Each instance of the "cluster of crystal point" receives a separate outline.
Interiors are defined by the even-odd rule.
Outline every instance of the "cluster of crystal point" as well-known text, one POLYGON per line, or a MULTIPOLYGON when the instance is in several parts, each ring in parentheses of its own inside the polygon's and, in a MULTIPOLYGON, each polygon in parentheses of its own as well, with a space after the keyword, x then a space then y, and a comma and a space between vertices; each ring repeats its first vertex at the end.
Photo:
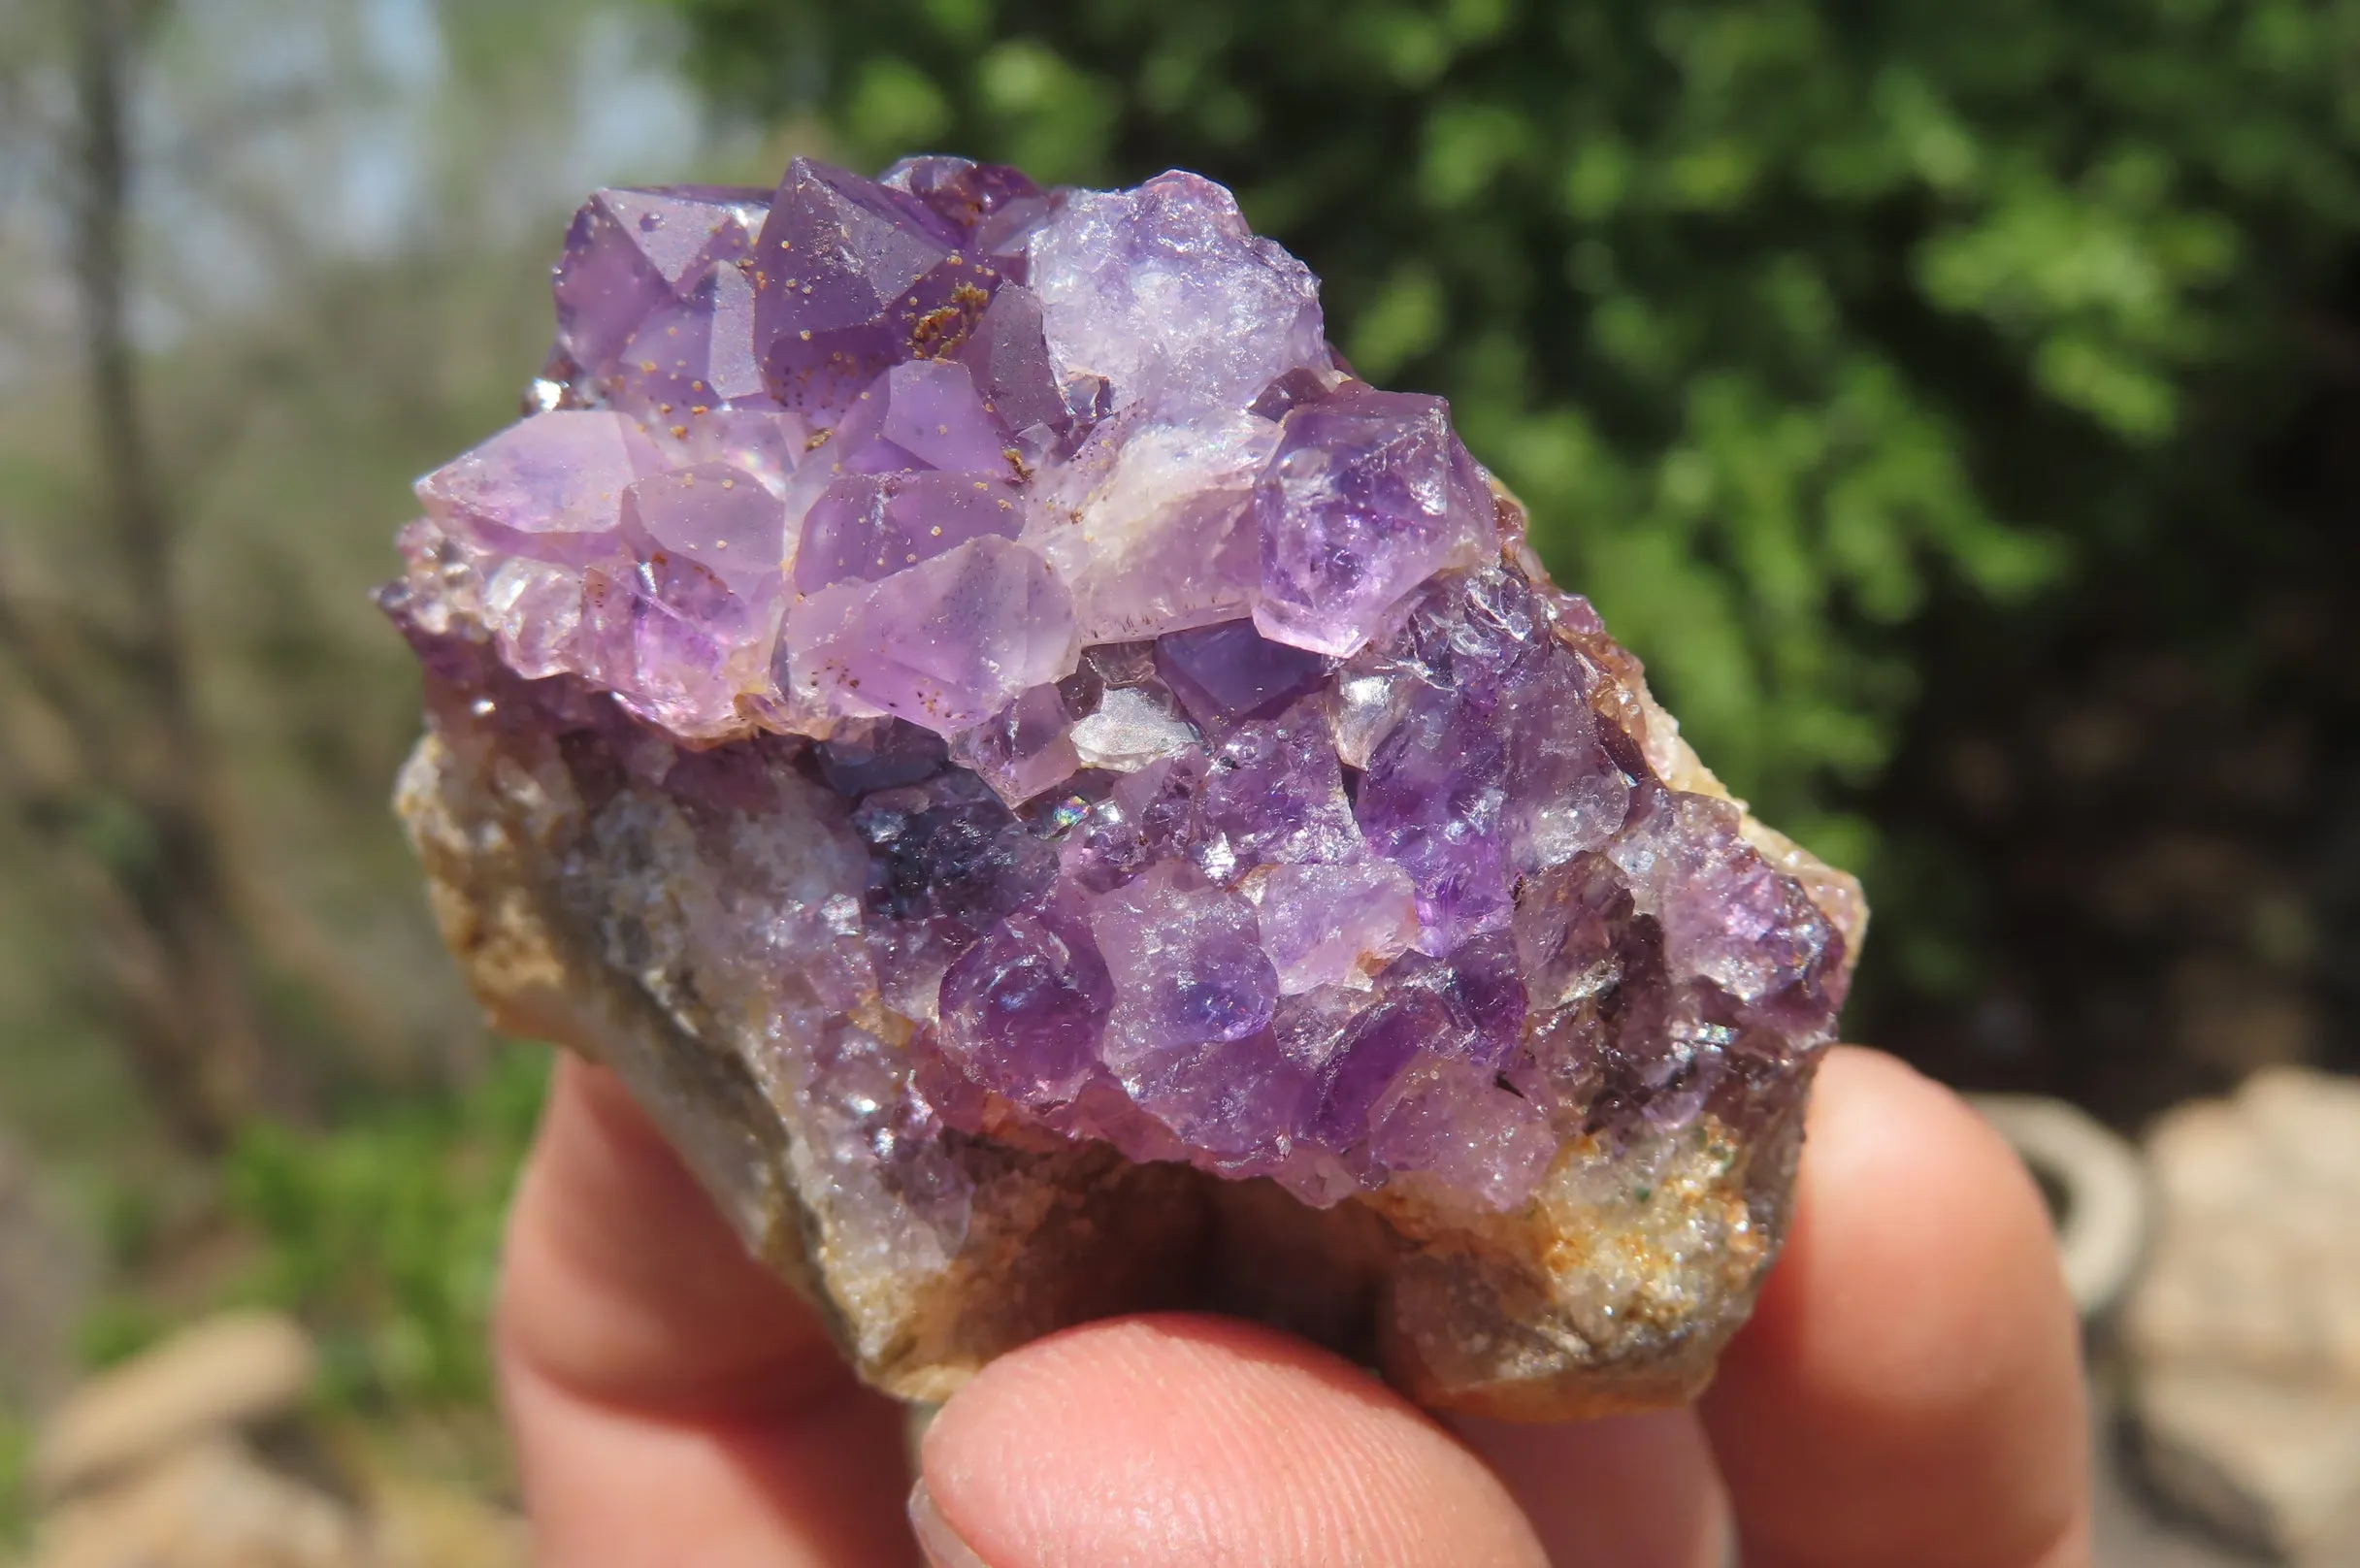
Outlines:
MULTIPOLYGON (((780 1121, 823 1279, 861 1345, 889 1332, 862 1303, 861 1266, 913 1278, 959 1267, 998 1151, 1087 1143, 1235 1180, 1264 1176, 1316 1210, 1360 1200, 1413 1241, 1531 1218, 1597 1239, 1599 1205, 1662 1180, 1707 1207, 1639 1228, 1691 1290, 1698 1254, 1744 1255, 1725 1290, 1742 1298, 1779 1221, 1798 1105, 1846 987, 1860 913, 1851 885, 1753 822, 1703 772, 1585 601, 1552 587, 1522 540, 1522 515, 1459 443, 1442 400, 1366 386, 1326 345, 1316 279, 1204 179, 1173 172, 1128 191, 1041 190, 1016 171, 930 156, 869 180, 799 159, 778 189, 605 190, 580 212, 555 273, 558 343, 524 420, 425 478, 389 606, 425 658, 439 745, 541 781, 554 897, 595 947, 691 1034, 725 1034, 780 1121)), ((1678 1315, 1578 1245, 1535 1275, 1541 1311, 1678 1315)))

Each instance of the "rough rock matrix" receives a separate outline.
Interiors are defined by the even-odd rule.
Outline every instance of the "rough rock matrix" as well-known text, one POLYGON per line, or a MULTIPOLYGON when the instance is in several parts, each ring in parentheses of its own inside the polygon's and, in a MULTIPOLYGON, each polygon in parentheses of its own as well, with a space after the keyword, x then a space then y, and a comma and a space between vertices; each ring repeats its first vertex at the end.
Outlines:
POLYGON ((929 156, 871 180, 799 159, 775 192, 694 187, 599 192, 577 216, 555 273, 559 340, 521 422, 424 479, 385 602, 426 666, 430 729, 400 789, 449 941, 505 1025, 568 1042, 620 1070, 765 1256, 823 1303, 867 1377, 904 1397, 940 1398, 992 1355, 1065 1323, 1137 1307, 1195 1306, 1253 1314, 1368 1360, 1428 1404, 1544 1419, 1667 1401, 1698 1388, 1778 1246, 1811 1068, 1832 1030, 1865 917, 1855 884, 1750 819, 1700 766, 1586 601, 1554 587, 1524 543, 1523 513, 1459 443, 1442 400, 1366 386, 1327 346, 1316 280, 1206 180, 1173 172, 1128 191, 1041 190, 1013 170, 929 156))

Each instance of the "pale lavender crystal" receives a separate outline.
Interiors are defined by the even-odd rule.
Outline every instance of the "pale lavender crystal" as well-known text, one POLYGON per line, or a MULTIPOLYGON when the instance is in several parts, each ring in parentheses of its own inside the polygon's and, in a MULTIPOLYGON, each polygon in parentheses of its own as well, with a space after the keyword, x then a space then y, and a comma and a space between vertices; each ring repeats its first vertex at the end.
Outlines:
POLYGON ((1676 970, 1708 982, 1742 1005, 1797 1009, 1810 1017, 1827 1008, 1821 983, 1834 931, 1796 883, 1764 863, 1741 835, 1739 812, 1728 801, 1669 792, 1655 783, 1645 787, 1628 823, 1608 854, 1629 878, 1636 907, 1661 921, 1666 960, 1676 970))
POLYGON ((1525 1099, 1497 1086, 1491 1074, 1461 1062, 1431 1058, 1409 1067, 1389 1087, 1374 1113, 1369 1152, 1389 1170, 1422 1172, 1446 1188, 1468 1192, 1482 1208, 1515 1210, 1528 1199, 1557 1153, 1557 1141, 1544 1113, 1525 1099))
POLYGON ((1031 687, 1003 708, 960 736, 951 756, 984 780, 1002 800, 1022 803, 1068 779, 1083 767, 1072 734, 1076 716, 1064 692, 1055 685, 1031 687))
POLYGON ((1062 870, 1077 887, 1098 894, 1117 888, 1154 864, 1185 855, 1195 815, 1195 794, 1205 772, 1202 754, 1192 749, 1149 764, 1121 777, 1101 799, 1084 806, 1062 847, 1062 870))
POLYGON ((1226 1178, 1267 1176, 1315 1206, 1395 1190, 1472 1213, 1524 1211, 1540 1192, 1693 1127, 1743 1140, 1786 1125, 1851 972, 1847 897, 1711 790, 1588 604, 1538 575, 1515 511, 1458 440, 1443 400, 1366 387, 1329 354, 1310 272, 1247 227, 1227 190, 1178 172, 1125 192, 1043 191, 1014 170, 926 156, 872 180, 798 159, 775 194, 688 187, 599 193, 576 219, 556 276, 560 336, 532 416, 422 480, 406 578, 387 598, 449 702, 437 722, 541 737, 589 812, 629 787, 678 805, 729 870, 727 898, 694 917, 699 963, 748 979, 733 1005, 765 1030, 756 1071, 832 1184, 815 1224, 949 1258, 967 1236, 966 1139, 1098 1140, 1135 1160, 1184 1160, 1226 1178))
POLYGON ((1371 978, 1406 951, 1418 931, 1414 886, 1393 864, 1371 858, 1344 864, 1277 864, 1264 866, 1244 885, 1256 907, 1262 943, 1276 967, 1281 994, 1295 995, 1332 985, 1367 986, 1371 978))
POLYGON ((625 495, 636 482, 662 471, 662 456, 639 421, 617 411, 584 410, 551 412, 515 426, 419 481, 417 494, 428 514, 451 536, 489 553, 581 567, 618 549, 625 495))
POLYGON ((786 516, 782 503, 753 475, 724 464, 701 464, 641 479, 624 494, 621 537, 631 553, 628 561, 592 569, 584 577, 582 633, 584 664, 634 712, 680 735, 705 735, 735 723, 738 692, 766 667, 782 605, 786 516))
POLYGON ((887 473, 930 469, 973 472, 1011 480, 1011 436, 986 404, 967 367, 954 361, 929 359, 898 364, 858 394, 833 436, 834 444, 814 462, 827 473, 887 473))
POLYGON ((843 404, 893 365, 955 353, 981 319, 1003 275, 995 257, 974 245, 974 224, 1004 198, 989 184, 1028 190, 1020 175, 967 180, 967 191, 949 195, 950 182, 904 170, 903 184, 925 183, 922 195, 798 158, 781 186, 755 245, 749 268, 754 286, 753 330, 769 392, 788 408, 818 408, 843 404))
POLYGON ((1245 408, 1274 380, 1295 369, 1329 370, 1316 282, 1309 270, 1271 242, 1253 235, 1229 191, 1195 175, 1174 172, 1127 192, 1067 192, 1032 243, 1030 285, 1042 299, 1048 346, 1062 375, 1089 373, 1108 379, 1113 409, 1146 402, 1167 419, 1245 408))
POLYGON ((1338 656, 1358 652, 1385 610, 1437 572, 1473 567, 1497 550, 1493 505, 1481 474, 1452 430, 1442 399, 1355 388, 1289 411, 1277 455, 1256 488, 1254 504, 1261 541, 1262 580, 1254 617, 1265 636, 1338 656))
POLYGON ((901 472, 842 474, 827 487, 806 515, 793 572, 794 588, 807 596, 837 582, 875 582, 986 535, 1015 539, 1024 518, 1007 485, 968 473, 901 472))
POLYGON ((658 434, 670 465, 719 463, 754 476, 767 488, 782 497, 808 445, 811 432, 803 419, 757 404, 692 414, 683 425, 663 428, 658 434))
POLYGON ((1279 992, 1276 972, 1261 945, 1253 907, 1243 897, 1194 874, 1184 866, 1168 863, 1101 897, 1094 903, 1090 928, 1108 966, 1116 996, 1107 1025, 1119 1037, 1107 1059, 1117 1071, 1170 1051, 1245 1038, 1266 1028, 1279 992))
POLYGON ((482 585, 480 616, 508 668, 530 680, 557 675, 580 667, 581 655, 576 641, 582 618, 583 577, 561 567, 520 556, 503 561, 482 585))
POLYGON ((738 719, 736 701, 744 676, 734 656, 743 642, 765 639, 768 631, 710 574, 689 563, 672 562, 616 569, 593 568, 585 574, 578 642, 582 666, 635 714, 677 735, 700 735, 730 728, 738 719))
POLYGON ((1070 599, 1037 554, 1005 539, 988 535, 872 581, 839 580, 803 598, 787 621, 788 686, 835 712, 880 710, 948 735, 978 724, 1026 688, 1056 680, 1070 668, 1076 652, 1070 599))
POLYGON ((1260 545, 1252 525, 1252 488, 1279 439, 1276 426, 1242 412, 1182 424, 1146 423, 1134 412, 1108 418, 1094 430, 1067 464, 1041 472, 1035 485, 1043 500, 1042 547, 1072 584, 1082 635, 1087 642, 1128 641, 1236 619, 1253 613, 1260 545), (1056 528, 1060 512, 1075 514, 1079 527, 1056 528))
POLYGON ((674 469, 639 481, 623 493, 622 529, 642 561, 664 561, 669 554, 682 570, 691 565, 709 574, 743 604, 770 604, 783 594, 787 521, 784 505, 756 476, 725 464, 709 463, 674 469))
POLYGON ((1094 900, 1089 928, 1106 965, 1114 995, 1099 1054, 1135 1104, 1218 1160, 1281 1152, 1301 1129, 1312 1089, 1310 1076, 1279 1051, 1269 1029, 1279 996, 1277 972, 1262 944, 1254 910, 1246 898, 1169 862, 1094 900))
POLYGON ((750 352, 754 287, 741 265, 768 214, 770 192, 708 185, 601 191, 578 214, 553 280, 559 326, 551 369, 557 377, 579 377, 581 394, 666 423, 760 391, 759 368, 750 352))
POLYGON ((1277 718, 1244 723, 1208 750, 1207 772, 1199 789, 1196 861, 1208 872, 1229 881, 1258 866, 1331 863, 1355 857, 1363 846, 1327 729, 1325 704, 1307 699, 1277 718))

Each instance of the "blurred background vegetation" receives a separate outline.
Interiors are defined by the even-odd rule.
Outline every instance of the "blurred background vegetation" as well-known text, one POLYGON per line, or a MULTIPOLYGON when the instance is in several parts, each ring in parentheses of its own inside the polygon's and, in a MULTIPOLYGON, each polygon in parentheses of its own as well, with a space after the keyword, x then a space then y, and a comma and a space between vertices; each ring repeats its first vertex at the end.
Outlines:
POLYGON ((2268 1062, 2360 1059, 2360 0, 0 0, 0 1493, 28 1411, 81 1361, 123 1354, 176 1315, 229 1298, 293 1305, 323 1332, 337 1399, 374 1412, 481 1412, 480 1327, 501 1201, 540 1089, 540 1057, 485 1039, 435 944, 384 796, 415 720, 408 657, 366 604, 415 474, 508 419, 549 333, 545 268, 574 201, 597 182, 773 179, 791 149, 871 167, 919 147, 1011 160, 1050 180, 1129 182, 1174 164, 1212 174, 1325 278, 1331 333, 1365 376, 1449 395, 1474 449, 1532 505, 1550 560, 1642 655, 1702 751, 1767 815, 1867 876, 1879 919, 1850 1027, 1964 1083, 2065 1092, 2124 1126, 2268 1062))

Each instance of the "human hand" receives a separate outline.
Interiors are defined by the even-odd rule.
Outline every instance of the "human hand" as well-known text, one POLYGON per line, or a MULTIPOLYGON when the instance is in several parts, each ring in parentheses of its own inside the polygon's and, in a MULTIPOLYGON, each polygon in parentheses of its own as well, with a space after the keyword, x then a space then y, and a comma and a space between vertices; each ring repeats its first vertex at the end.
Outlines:
MULTIPOLYGON (((1878 1053, 1839 1047, 1820 1068, 1790 1238, 1754 1313, 1696 1408, 1555 1427, 1434 1421, 1364 1373, 1300 1341, 1230 1320, 1169 1315, 1083 1324, 998 1359, 945 1406, 923 1441, 921 1486, 909 1510, 941 1568, 1719 1568, 1733 1531, 1748 1568, 2063 1568, 2088 1562, 2084 1433, 2077 1333, 2037 1193, 2004 1143, 1953 1095, 1878 1053)), ((542 1563, 567 1568, 694 1563, 703 1568, 904 1568, 921 1560, 903 1514, 911 1484, 899 1407, 854 1382, 808 1305, 752 1261, 615 1079, 566 1060, 512 1215, 497 1333, 502 1381, 542 1563)))

